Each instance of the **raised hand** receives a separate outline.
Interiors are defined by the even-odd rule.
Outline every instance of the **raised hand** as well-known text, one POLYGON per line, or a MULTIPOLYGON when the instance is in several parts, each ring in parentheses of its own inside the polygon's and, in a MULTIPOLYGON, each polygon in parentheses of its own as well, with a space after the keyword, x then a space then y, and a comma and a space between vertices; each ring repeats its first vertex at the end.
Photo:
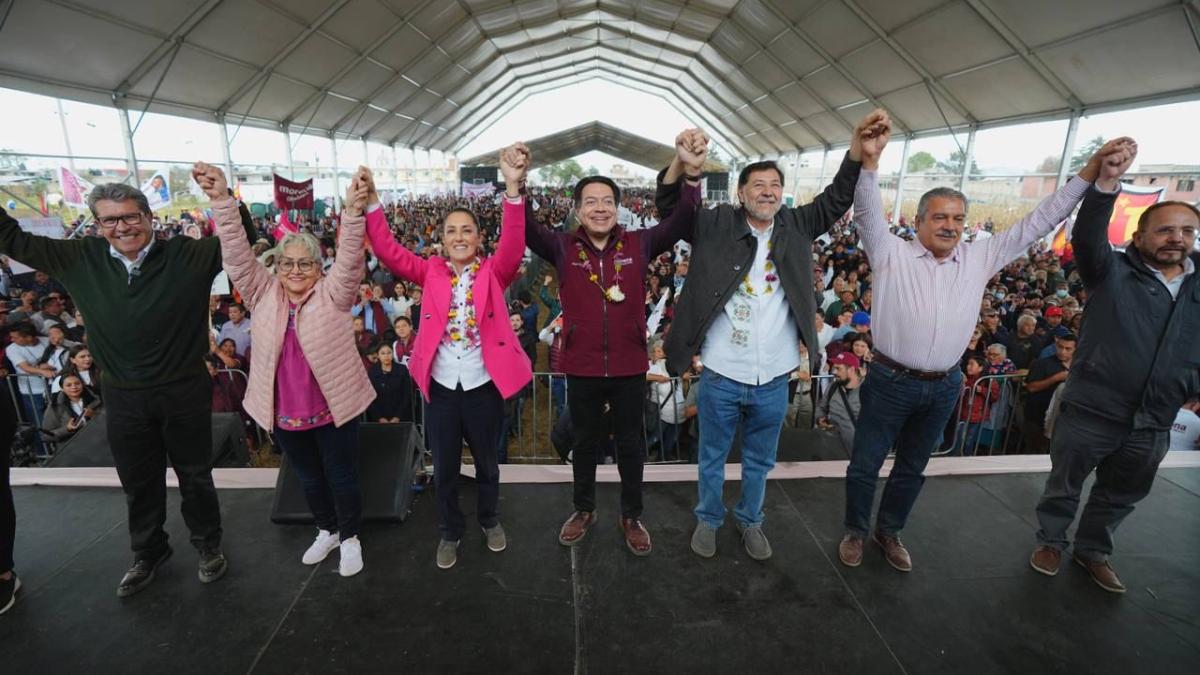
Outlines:
POLYGON ((861 120, 855 128, 852 133, 849 155, 852 160, 863 162, 865 168, 869 170, 877 169, 880 156, 890 137, 892 125, 890 117, 884 109, 876 109, 861 120))
MULTIPOLYGON (((1136 143, 1131 137, 1120 137, 1109 140, 1105 143, 1090 157, 1088 161, 1080 170, 1078 176, 1089 182, 1096 182, 1100 177, 1101 168, 1104 160, 1115 153, 1127 148, 1126 146, 1133 145, 1133 155, 1136 155, 1136 143)), ((1133 158, 1129 158, 1130 164, 1133 158)))
POLYGON ((356 216, 361 215, 367 204, 369 192, 368 188, 357 175, 348 185, 344 203, 344 210, 347 215, 356 216))
POLYGON ((519 197, 519 191, 525 180, 531 160, 531 154, 527 146, 522 143, 518 142, 503 149, 499 155, 500 169, 506 185, 506 194, 511 197, 519 197))
POLYGON ((1138 147, 1136 141, 1127 137, 1122 137, 1113 146, 1110 151, 1100 157, 1099 173, 1096 182, 1100 188, 1111 192, 1118 187, 1120 177, 1124 175, 1136 158, 1138 147))
POLYGON ((361 165, 357 168, 356 177, 362 185, 366 186, 368 192, 367 205, 371 205, 381 202, 376 187, 371 168, 361 165))
POLYGON ((219 167, 201 162, 195 162, 192 172, 193 178, 211 201, 228 197, 228 185, 225 175, 219 167))
POLYGON ((695 179, 699 178, 702 173, 704 163, 707 158, 709 138, 703 131, 697 128, 683 130, 676 138, 675 145, 677 158, 683 166, 687 177, 695 179))

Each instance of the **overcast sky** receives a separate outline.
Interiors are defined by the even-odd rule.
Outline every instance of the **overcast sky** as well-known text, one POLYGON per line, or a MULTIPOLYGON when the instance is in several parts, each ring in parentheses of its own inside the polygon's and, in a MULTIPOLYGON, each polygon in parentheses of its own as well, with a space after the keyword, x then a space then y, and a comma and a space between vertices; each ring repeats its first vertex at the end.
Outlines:
MULTIPOLYGON (((679 112, 663 98, 598 79, 531 96, 485 129, 459 153, 463 158, 487 152, 517 140, 528 140, 596 120, 669 145, 680 130, 690 126, 705 126, 699 117, 679 112)), ((1190 127, 1200 116, 1200 101, 1177 104, 1086 117, 1080 122, 1078 145, 1097 135, 1107 138, 1129 134, 1139 141, 1140 154, 1134 171, 1147 164, 1200 164, 1200 137, 1190 127)), ((1061 154, 1067 120, 990 129, 977 134, 975 160, 985 173, 1030 172, 1046 157, 1061 154)), ((53 99, 0 88, 5 105, 5 123, 0 125, 0 147, 28 154, 67 154, 57 104, 53 99)), ((215 162, 222 161, 217 125, 199 121, 149 114, 134 136, 139 159, 186 161, 202 158, 215 162)), ((64 101, 63 106, 74 156, 124 157, 118 114, 111 108, 64 101)), ((280 133, 243 126, 237 136, 232 158, 239 163, 286 164, 284 143, 280 133)), ((911 152, 927 151, 940 161, 968 141, 964 132, 955 139, 948 135, 914 141, 911 152)), ((320 139, 304 139, 294 147, 295 162, 330 164, 328 144, 320 139)), ((636 168, 630 162, 593 151, 577 158, 580 163, 607 172, 618 162, 647 177, 654 175, 651 167, 636 168)), ((365 161, 359 141, 339 142, 340 164, 352 165, 365 161)), ((885 155, 882 170, 893 171, 899 167, 902 143, 897 139, 885 155)), ((732 155, 727 148, 720 148, 725 157, 732 155)))

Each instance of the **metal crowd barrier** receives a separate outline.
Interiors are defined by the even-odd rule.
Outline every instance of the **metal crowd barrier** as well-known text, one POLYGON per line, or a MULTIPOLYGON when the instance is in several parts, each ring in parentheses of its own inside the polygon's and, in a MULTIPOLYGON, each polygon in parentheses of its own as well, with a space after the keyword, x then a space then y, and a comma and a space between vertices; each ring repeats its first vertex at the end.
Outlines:
MULTIPOLYGON (((552 443, 554 428, 561 415, 565 414, 567 386, 565 374, 548 372, 534 372, 531 386, 522 393, 512 412, 512 435, 508 440, 507 463, 542 463, 562 461, 562 456, 552 443)), ((698 385, 696 381, 675 377, 670 379, 681 396, 673 396, 666 405, 675 407, 673 418, 680 421, 673 425, 662 420, 662 408, 650 420, 648 414, 642 414, 642 432, 647 452, 647 464, 687 463, 690 459, 685 451, 689 440, 694 440, 694 430, 685 429, 685 404, 690 387, 698 385), (664 432, 677 434, 664 453, 662 448, 664 432)), ((803 397, 807 405, 798 405, 795 415, 786 420, 786 424, 814 428, 816 423, 814 413, 817 403, 832 379, 832 375, 813 375, 809 392, 803 392, 803 381, 798 386, 796 394, 789 403, 793 403, 803 397)), ((647 411, 650 405, 659 406, 662 402, 655 399, 648 382, 646 389, 647 411)))
MULTIPOLYGON (((218 375, 227 375, 231 380, 236 377, 240 377, 244 385, 243 392, 243 398, 246 389, 248 389, 248 374, 244 371, 240 369, 228 368, 217 369, 218 375)), ((251 422, 251 426, 257 442, 257 448, 261 450, 267 445, 269 438, 267 431, 262 429, 257 423, 251 422)), ((237 401, 239 415, 244 413, 244 405, 243 401, 237 401)))
MULTIPOLYGON (((10 374, 5 379, 9 395, 12 401, 19 425, 28 425, 33 428, 32 441, 34 449, 34 458, 39 464, 43 464, 53 456, 56 446, 55 442, 44 439, 41 430, 46 407, 50 401, 51 381, 38 375, 18 374, 10 374), (42 386, 41 404, 37 405, 32 397, 38 394, 28 394, 21 391, 21 384, 25 384, 27 389, 37 389, 32 385, 33 381, 40 381, 42 386)), ((10 442, 16 439, 3 439, 3 442, 10 442)))
POLYGON ((1012 454, 1020 451, 1022 440, 1018 420, 1024 405, 1026 392, 1024 386, 1025 372, 982 376, 970 390, 964 386, 956 403, 949 432, 933 455, 975 455, 1012 454), (977 403, 982 403, 982 410, 986 413, 979 423, 971 423, 970 417, 977 403), (979 385, 983 385, 983 392, 979 391, 979 385))
MULTIPOLYGON (((510 424, 511 434, 507 441, 506 463, 546 463, 563 461, 563 455, 553 444, 554 428, 566 411, 567 383, 566 374, 551 372, 535 372, 530 386, 509 403, 511 416, 510 424)), ((678 463, 686 461, 678 435, 666 453, 662 452, 663 433, 670 430, 669 424, 662 421, 662 410, 651 420, 646 420, 647 415, 642 415, 642 432, 646 445, 649 463, 678 463)), ((672 394, 672 401, 666 405, 675 405, 675 419, 682 420, 687 389, 682 378, 671 378, 681 396, 677 397, 672 394)), ((646 387, 646 400, 656 406, 661 403, 651 398, 650 387, 646 387)), ((675 425, 674 433, 682 433, 681 425, 675 425)))
POLYGON ((669 381, 671 400, 665 402, 657 399, 657 383, 648 383, 647 399, 657 410, 652 422, 648 423, 643 414, 643 437, 647 453, 647 464, 664 464, 687 463, 689 458, 683 455, 682 435, 686 432, 684 414, 687 394, 694 382, 680 377, 672 377, 669 381), (669 406, 676 423, 665 422, 662 418, 669 406), (674 437, 669 449, 664 447, 669 439, 668 433, 673 433, 674 437))

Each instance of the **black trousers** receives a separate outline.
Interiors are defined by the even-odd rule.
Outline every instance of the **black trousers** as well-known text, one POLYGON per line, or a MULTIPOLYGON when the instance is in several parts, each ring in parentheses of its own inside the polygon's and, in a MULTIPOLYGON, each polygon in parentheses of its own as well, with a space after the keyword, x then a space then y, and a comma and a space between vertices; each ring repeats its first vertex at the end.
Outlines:
POLYGON ((13 556, 14 550, 16 517, 14 501, 10 483, 11 448, 17 424, 16 412, 10 396, 0 394, 0 575, 14 568, 13 556))
POLYGON ((616 442, 618 468, 621 480, 621 510, 623 517, 638 518, 642 512, 642 485, 646 449, 642 426, 646 381, 644 375, 612 378, 567 376, 568 411, 575 434, 573 469, 575 510, 591 512, 595 510, 595 481, 598 447, 607 447, 608 433, 612 433, 616 442), (610 408, 606 415, 605 404, 610 408))
POLYGON ((1168 451, 1170 432, 1163 430, 1139 429, 1098 416, 1074 405, 1063 404, 1054 428, 1050 451, 1052 467, 1036 510, 1040 528, 1037 533, 1038 543, 1065 550, 1069 544, 1067 530, 1075 519, 1085 480, 1093 471, 1097 475, 1074 536, 1074 553, 1086 560, 1106 560, 1113 552, 1115 530, 1134 511, 1135 505, 1149 494, 1159 466, 1168 451))
POLYGON ((128 505, 129 530, 135 559, 155 558, 167 547, 168 536, 163 527, 166 517, 166 490, 165 473, 168 456, 178 478, 182 500, 181 511, 191 535, 191 542, 199 550, 219 549, 222 533, 219 503, 212 476, 211 380, 205 373, 195 377, 152 388, 133 390, 106 386, 104 393, 108 439, 128 505))
POLYGON ((11 430, 4 438, 0 438, 0 489, 0 575, 14 568, 13 554, 14 550, 16 517, 14 501, 10 483, 11 445, 13 434, 11 430))
POLYGON ((433 456, 440 531, 443 540, 459 541, 465 529, 465 518, 459 505, 458 482, 461 465, 463 440, 467 443, 474 459, 477 487, 477 519, 482 528, 490 528, 498 523, 499 470, 497 444, 504 413, 504 400, 492 382, 465 392, 461 387, 451 390, 430 379, 430 400, 425 409, 426 434, 433 456))

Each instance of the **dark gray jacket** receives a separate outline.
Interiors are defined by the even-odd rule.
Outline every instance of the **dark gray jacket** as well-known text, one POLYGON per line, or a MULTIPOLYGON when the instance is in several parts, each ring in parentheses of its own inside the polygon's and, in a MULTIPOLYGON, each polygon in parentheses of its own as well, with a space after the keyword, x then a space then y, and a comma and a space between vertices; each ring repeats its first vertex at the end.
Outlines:
MULTIPOLYGON (((665 340, 668 372, 677 376, 689 367, 714 319, 722 312, 754 260, 757 239, 751 235, 744 208, 724 204, 712 209, 699 209, 696 218, 688 278, 674 310, 674 318, 665 340)), ((813 241, 828 230, 852 205, 861 163, 850 160, 847 154, 831 184, 809 204, 794 208, 782 207, 775 217, 771 245, 780 282, 802 339, 811 354, 816 353, 815 310, 812 263, 813 241)), ((665 219, 678 201, 678 184, 663 184, 664 170, 658 176, 656 204, 661 218, 665 219)), ((780 346, 794 349, 799 346, 780 346)))
POLYGON ((849 453, 853 448, 856 425, 861 409, 860 391, 862 385, 850 389, 835 381, 820 400, 816 413, 818 419, 827 418, 835 428, 845 450, 849 453))
MULTIPOLYGON (((1076 265, 1088 293, 1080 339, 1062 397, 1063 404, 1075 405, 1101 416, 1129 424, 1134 429, 1169 430, 1180 406, 1200 392, 1200 273, 1187 277, 1175 301, 1132 245, 1124 252, 1111 249, 1107 232, 1116 196, 1089 188, 1075 223, 1072 236, 1076 265)), ((1200 254, 1191 253, 1192 260, 1200 269, 1200 254)))

